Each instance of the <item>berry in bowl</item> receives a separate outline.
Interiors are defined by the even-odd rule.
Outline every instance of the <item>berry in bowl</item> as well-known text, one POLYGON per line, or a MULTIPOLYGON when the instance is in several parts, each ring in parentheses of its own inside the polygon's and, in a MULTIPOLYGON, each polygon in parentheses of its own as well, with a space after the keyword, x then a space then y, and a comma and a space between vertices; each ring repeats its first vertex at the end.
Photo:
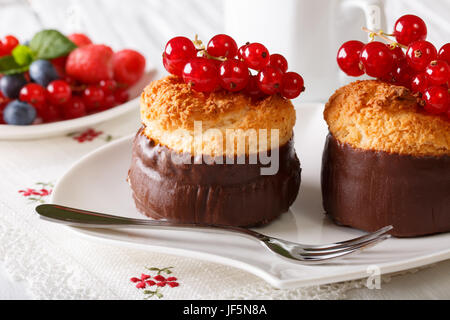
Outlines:
POLYGON ((93 43, 86 35, 78 33, 72 34, 67 37, 56 30, 41 30, 29 41, 22 45, 13 35, 5 36, 0 42, 0 138, 35 138, 57 134, 78 128, 91 125, 112 118, 132 109, 130 98, 136 98, 152 74, 145 71, 146 63, 144 56, 135 50, 125 49, 115 52, 107 45, 93 43))

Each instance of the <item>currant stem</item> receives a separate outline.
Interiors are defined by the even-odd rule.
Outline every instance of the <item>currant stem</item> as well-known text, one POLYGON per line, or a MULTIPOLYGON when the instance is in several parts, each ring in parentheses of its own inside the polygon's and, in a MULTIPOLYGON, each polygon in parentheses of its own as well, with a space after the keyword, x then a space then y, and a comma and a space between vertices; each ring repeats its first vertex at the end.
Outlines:
POLYGON ((362 27, 362 30, 369 33, 371 38, 373 39, 375 36, 379 36, 381 38, 385 40, 389 43, 395 46, 398 46, 404 49, 407 49, 408 47, 404 45, 398 43, 387 37, 389 36, 393 36, 394 35, 384 33, 381 29, 377 32, 376 32, 365 27, 362 27))
POLYGON ((198 39, 198 35, 196 34, 194 39, 193 42, 193 43, 197 50, 197 52, 200 52, 202 56, 207 58, 210 59, 221 61, 225 61, 227 59, 224 57, 215 57, 209 54, 208 53, 202 41, 198 39))
POLYGON ((205 50, 205 48, 201 40, 198 39, 198 35, 196 34, 194 39, 193 42, 194 45, 198 51, 203 50, 205 50))

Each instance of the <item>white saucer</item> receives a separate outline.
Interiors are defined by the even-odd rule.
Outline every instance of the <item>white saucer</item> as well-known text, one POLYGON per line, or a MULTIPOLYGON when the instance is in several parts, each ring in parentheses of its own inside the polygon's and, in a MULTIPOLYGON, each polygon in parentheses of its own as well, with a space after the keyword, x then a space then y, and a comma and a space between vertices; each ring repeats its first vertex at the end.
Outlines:
MULTIPOLYGON (((142 249, 202 259, 237 267, 257 275, 275 287, 285 288, 336 282, 368 277, 378 268, 381 273, 395 272, 432 263, 450 258, 450 233, 410 239, 390 239, 359 254, 328 265, 306 266, 285 260, 270 253, 256 242, 234 235, 218 235, 209 233, 177 231, 139 230, 108 230, 69 228, 81 235, 119 245, 138 247, 142 249)), ((322 117, 323 104, 304 104, 297 106, 297 124, 295 128, 295 146, 302 165, 302 182, 299 196, 290 210, 268 226, 254 230, 270 235, 293 241, 313 244, 334 242, 360 236, 363 232, 349 228, 337 226, 324 216, 321 202, 320 181, 321 156, 327 129, 322 117)), ((130 217, 143 218, 135 209, 126 179, 131 157, 131 145, 133 137, 127 137, 103 147, 86 156, 73 166, 58 182, 53 192, 52 202, 58 204, 130 217)))

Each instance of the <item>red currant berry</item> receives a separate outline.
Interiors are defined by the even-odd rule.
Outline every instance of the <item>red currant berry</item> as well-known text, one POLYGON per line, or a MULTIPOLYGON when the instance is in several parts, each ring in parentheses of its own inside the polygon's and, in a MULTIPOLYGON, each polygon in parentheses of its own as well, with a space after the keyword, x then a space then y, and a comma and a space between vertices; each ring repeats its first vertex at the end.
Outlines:
POLYGON ((26 85, 20 90, 19 96, 19 100, 29 103, 34 106, 38 108, 44 105, 46 101, 46 92, 44 88, 38 84, 34 83, 30 83, 26 85))
POLYGON ((114 80, 101 80, 99 84, 100 88, 104 91, 105 94, 109 94, 114 92, 117 88, 117 82, 114 80))
POLYGON ((283 97, 287 99, 293 99, 300 95, 305 89, 304 85, 304 81, 302 77, 297 73, 293 72, 288 72, 283 74, 282 81, 281 91, 280 92, 283 97))
POLYGON ((284 73, 287 71, 288 67, 288 63, 285 57, 280 54, 271 54, 269 60, 269 65, 273 67, 277 67, 278 68, 284 73))
POLYGON ((427 67, 425 71, 425 72, 428 76, 430 84, 433 85, 440 85, 446 83, 450 80, 450 67, 446 61, 440 60, 433 60, 427 67))
POLYGON ((262 98, 266 96, 260 89, 258 83, 258 76, 256 75, 250 75, 250 77, 247 85, 244 90, 245 93, 254 99, 258 99, 262 98))
POLYGON ((448 90, 442 87, 438 86, 432 86, 425 90, 423 94, 423 98, 425 103, 425 110, 431 113, 436 114, 440 114, 446 112, 449 105, 450 101, 448 90))
POLYGON ((393 78, 393 84, 406 87, 406 88, 410 88, 411 84, 411 78, 414 73, 414 71, 410 68, 406 62, 403 62, 403 63, 397 66, 394 70, 392 74, 393 78))
POLYGON ((439 51, 438 55, 438 59, 440 60, 444 60, 445 61, 449 64, 450 64, 450 43, 446 43, 448 44, 443 45, 439 51))
POLYGON ((66 75, 67 76, 64 76, 63 80, 68 83, 71 87, 79 85, 78 84, 76 79, 75 81, 75 79, 71 77, 66 75))
POLYGON ((181 76, 185 65, 189 60, 197 55, 197 51, 192 41, 185 37, 175 37, 168 41, 165 47, 163 55, 163 62, 164 66, 169 73, 176 75, 181 76))
POLYGON ((46 123, 58 121, 61 119, 61 111, 59 106, 51 105, 46 105, 42 110, 38 112, 44 123, 45 122, 46 123))
POLYGON ((213 37, 208 43, 206 47, 208 54, 215 57, 219 57, 234 58, 238 50, 237 44, 233 38, 225 34, 218 34, 213 37))
POLYGON ((104 111, 102 110, 106 110, 112 108, 117 105, 114 94, 110 93, 112 94, 106 94, 103 100, 100 105, 99 110, 104 111))
POLYGON ((277 68, 269 66, 264 67, 258 74, 258 85, 262 92, 266 94, 271 95, 280 92, 283 76, 283 72, 277 68))
POLYGON ((249 71, 245 63, 242 61, 234 59, 228 59, 221 63, 219 69, 219 78, 221 86, 225 89, 232 92, 236 92, 241 90, 245 88, 249 80, 249 71))
POLYGON ((78 118, 84 116, 87 112, 86 107, 83 101, 84 100, 79 97, 72 97, 68 102, 62 105, 62 114, 64 119, 71 119, 78 118))
POLYGON ((50 82, 48 86, 47 87, 47 97, 50 103, 57 105, 59 105, 65 103, 70 100, 70 99, 72 95, 72 91, 69 84, 66 82, 62 80, 55 80, 51 82, 50 82))
POLYGON ((239 59, 243 59, 244 55, 244 52, 247 45, 251 43, 248 42, 247 43, 243 45, 238 49, 237 58, 239 59))
POLYGON ((398 46, 390 44, 387 44, 388 47, 391 51, 392 56, 393 54, 394 64, 396 66, 398 66, 406 62, 406 55, 402 48, 398 46))
POLYGON ((7 103, 8 105, 10 101, 11 103, 11 100, 5 96, 3 94, 1 90, 0 91, 0 109, 6 107, 7 103))
POLYGON ((413 15, 404 15, 397 20, 394 27, 394 35, 398 43, 408 46, 410 44, 415 41, 421 40, 425 40, 427 35, 427 28, 425 23, 420 17, 413 15))
POLYGON ((391 72, 381 77, 376 78, 380 81, 386 82, 387 83, 394 84, 395 80, 394 75, 394 71, 391 72))
POLYGON ((270 56, 268 51, 265 46, 259 43, 249 43, 245 48, 243 55, 243 59, 249 68, 256 70, 260 70, 266 66, 269 62, 270 56))
POLYGON ((412 79, 411 84, 411 89, 413 92, 417 92, 422 93, 430 86, 429 83, 427 74, 423 73, 418 73, 420 74, 416 74, 412 79))
POLYGON ((360 41, 352 40, 344 43, 339 49, 337 55, 337 62, 339 66, 343 72, 350 76, 360 76, 364 74, 364 72, 360 66, 360 54, 365 44, 360 41))
POLYGON ((19 44, 19 42, 17 38, 11 35, 7 35, 0 40, 1 42, 2 51, 4 55, 7 55, 11 54, 12 50, 19 44))
POLYGON ((382 77, 393 71, 394 63, 394 59, 390 49, 383 43, 374 41, 365 45, 362 50, 360 56, 360 60, 362 64, 367 75, 377 78, 382 77))
POLYGON ((210 59, 209 60, 214 63, 217 69, 218 71, 220 67, 220 65, 221 65, 223 61, 222 60, 210 59))
POLYGON ((117 104, 122 104, 128 101, 129 97, 129 94, 127 90, 125 89, 117 89, 114 93, 114 97, 117 104))
POLYGON ((105 95, 103 91, 100 87, 94 85, 90 85, 85 88, 83 92, 82 99, 87 111, 92 111, 98 108, 103 100, 105 95))
POLYGON ((406 54, 408 63, 414 70, 419 71, 424 71, 427 66, 431 61, 436 60, 437 56, 437 51, 433 44, 427 41, 420 40, 410 44, 407 50, 406 54))
POLYGON ((217 89, 219 85, 218 71, 215 63, 210 59, 202 57, 197 57, 191 59, 185 66, 183 72, 183 78, 185 82, 190 84, 195 91, 204 92, 211 92, 217 89))

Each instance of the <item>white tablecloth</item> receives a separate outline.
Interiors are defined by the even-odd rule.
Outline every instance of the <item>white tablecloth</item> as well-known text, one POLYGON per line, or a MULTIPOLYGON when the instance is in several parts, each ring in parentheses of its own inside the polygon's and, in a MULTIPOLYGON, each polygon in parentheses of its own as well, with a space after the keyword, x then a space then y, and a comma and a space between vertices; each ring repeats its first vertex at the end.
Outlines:
MULTIPOLYGON (((139 125, 137 110, 121 118, 95 126, 94 130, 102 133, 92 141, 78 142, 72 135, 32 141, 0 141, 0 299, 27 298, 56 299, 203 299, 243 298, 266 299, 361 298, 401 299, 406 298, 450 298, 450 261, 443 262, 420 271, 412 270, 396 277, 384 276, 381 290, 370 290, 365 287, 365 280, 288 290, 278 290, 271 287, 261 279, 238 269, 209 262, 105 244, 85 239, 68 232, 64 227, 39 220, 33 209, 37 204, 48 200, 47 191, 51 190, 53 184, 74 162, 87 153, 109 142, 108 135, 112 135, 112 141, 122 136, 134 133, 139 125), (164 287, 146 285, 149 291, 135 287, 141 283, 142 274, 155 276, 159 271, 168 281, 164 287)), ((127 1, 125 7, 122 1, 67 1, 31 0, 32 8, 27 7, 27 2, 1 3, 0 30, 8 30, 18 13, 29 18, 21 39, 29 37, 36 29, 42 27, 56 27, 65 32, 71 31, 75 28, 88 33, 94 40, 111 44, 114 48, 131 47, 137 48, 145 53, 151 65, 160 66, 160 55, 164 42, 173 35, 198 33, 205 39, 221 30, 222 20, 221 1, 152 1, 127 1), (81 8, 83 15, 75 14, 81 8)))

